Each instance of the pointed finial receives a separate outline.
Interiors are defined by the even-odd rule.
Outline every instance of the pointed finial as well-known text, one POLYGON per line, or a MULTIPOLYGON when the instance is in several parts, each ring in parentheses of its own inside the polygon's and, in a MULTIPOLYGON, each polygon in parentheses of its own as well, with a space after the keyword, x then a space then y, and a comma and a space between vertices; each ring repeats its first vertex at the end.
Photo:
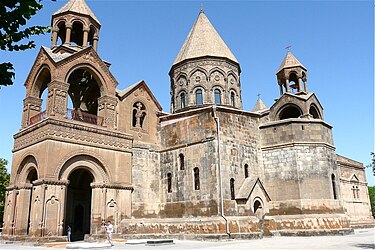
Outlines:
POLYGON ((290 50, 292 46, 293 45, 288 45, 284 48, 288 50, 286 51, 290 51, 290 50))
POLYGON ((204 13, 204 4, 202 3, 200 3, 200 12, 203 13, 204 13))
POLYGON ((259 93, 257 94, 258 98, 259 100, 261 95, 260 93, 259 93))

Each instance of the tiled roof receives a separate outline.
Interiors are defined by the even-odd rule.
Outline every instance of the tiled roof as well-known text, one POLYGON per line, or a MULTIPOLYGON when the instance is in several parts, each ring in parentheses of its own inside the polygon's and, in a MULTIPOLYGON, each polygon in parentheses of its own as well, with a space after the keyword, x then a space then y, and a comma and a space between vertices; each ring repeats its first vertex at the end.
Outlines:
POLYGON ((201 10, 196 21, 189 33, 173 64, 174 65, 184 60, 189 59, 205 56, 214 56, 227 58, 233 61, 238 63, 238 61, 225 43, 215 29, 205 14, 201 10))
POLYGON ((54 15, 55 15, 67 12, 72 12, 80 14, 91 16, 99 25, 100 23, 94 14, 88 6, 84 0, 71 0, 66 3, 66 4, 53 14, 54 15))

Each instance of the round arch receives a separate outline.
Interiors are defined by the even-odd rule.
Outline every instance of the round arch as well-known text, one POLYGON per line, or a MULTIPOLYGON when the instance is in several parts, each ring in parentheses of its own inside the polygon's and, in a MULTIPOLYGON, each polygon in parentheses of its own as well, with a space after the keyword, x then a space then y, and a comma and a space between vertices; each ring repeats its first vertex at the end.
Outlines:
POLYGON ((313 102, 310 106, 309 110, 309 114, 312 115, 314 119, 322 119, 322 117, 320 113, 318 108, 317 107, 313 102))
POLYGON ((47 89, 49 81, 50 82, 51 82, 52 76, 50 66, 47 64, 42 64, 37 71, 31 85, 30 96, 34 97, 41 98, 43 92, 47 89))
POLYGON ((101 73, 93 66, 91 64, 85 63, 80 63, 82 64, 78 64, 69 69, 64 78, 64 81, 68 83, 68 81, 73 72, 80 69, 85 70, 87 70, 94 78, 98 84, 98 86, 100 90, 100 95, 102 96, 106 95, 109 91, 105 80, 101 73))
POLYGON ((62 180, 67 181, 69 177, 72 172, 78 169, 85 169, 93 176, 94 182, 101 183, 105 183, 109 182, 110 178, 109 172, 108 172, 106 167, 95 157, 88 154, 80 154, 72 157, 65 161, 61 167, 57 168, 57 172, 58 180, 62 180))
POLYGON ((194 73, 196 73, 198 71, 202 72, 204 74, 206 82, 208 79, 208 73, 204 68, 197 66, 199 67, 194 68, 188 75, 188 79, 190 79, 194 73))
POLYGON ((278 112, 276 117, 280 120, 292 118, 296 118, 300 117, 303 113, 301 109, 298 105, 294 104, 287 104, 280 108, 278 112))
MULTIPOLYGON (((212 68, 208 73, 208 75, 211 79, 211 75, 215 72, 217 71, 218 72, 222 74, 224 79, 223 80, 227 77, 227 73, 226 75, 225 71, 218 67, 216 67, 212 68)), ((210 78, 209 80, 211 80, 210 78)))
POLYGON ((28 179, 31 172, 35 171, 36 175, 36 178, 33 177, 33 180, 38 179, 39 173, 38 163, 34 155, 28 154, 27 155, 23 157, 21 162, 18 165, 17 173, 14 182, 18 184, 29 183, 28 179))
POLYGON ((252 206, 254 214, 262 214, 263 212, 264 205, 263 200, 259 197, 255 197, 253 200, 253 204, 252 206))

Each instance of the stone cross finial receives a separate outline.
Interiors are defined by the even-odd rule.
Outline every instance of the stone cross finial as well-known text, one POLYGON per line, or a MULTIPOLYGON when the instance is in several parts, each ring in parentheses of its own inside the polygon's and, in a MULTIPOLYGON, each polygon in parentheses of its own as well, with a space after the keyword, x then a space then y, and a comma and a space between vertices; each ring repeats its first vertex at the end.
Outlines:
POLYGON ((290 50, 292 46, 293 45, 288 45, 284 48, 288 50, 286 51, 290 51, 290 50))
POLYGON ((204 4, 202 3, 200 3, 200 12, 204 12, 204 4))

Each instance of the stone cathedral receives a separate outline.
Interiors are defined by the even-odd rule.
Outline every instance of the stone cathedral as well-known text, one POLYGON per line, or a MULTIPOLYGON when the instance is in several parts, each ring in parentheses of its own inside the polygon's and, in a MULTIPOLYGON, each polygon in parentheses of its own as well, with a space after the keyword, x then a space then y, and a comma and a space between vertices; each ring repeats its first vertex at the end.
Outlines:
POLYGON ((363 164, 336 154, 332 134, 332 126, 324 120, 323 108, 308 82, 307 69, 289 50, 276 72, 276 85, 280 94, 270 108, 259 98, 250 112, 242 109, 240 64, 213 26, 203 11, 201 11, 169 71, 171 100, 170 113, 162 111, 161 106, 145 82, 140 81, 122 90, 117 89, 118 82, 110 70, 110 64, 100 58, 97 52, 101 24, 83 0, 70 0, 52 16, 52 44, 48 47, 41 47, 25 83, 26 93, 23 103, 21 130, 15 134, 10 185, 7 190, 3 229, 3 237, 9 239, 39 238, 63 239, 68 224, 72 227, 72 240, 104 235, 103 223, 111 219, 116 237, 170 237, 195 239, 206 238, 251 238, 266 235, 288 235, 341 234, 351 232, 353 227, 372 223, 366 179, 363 164))

